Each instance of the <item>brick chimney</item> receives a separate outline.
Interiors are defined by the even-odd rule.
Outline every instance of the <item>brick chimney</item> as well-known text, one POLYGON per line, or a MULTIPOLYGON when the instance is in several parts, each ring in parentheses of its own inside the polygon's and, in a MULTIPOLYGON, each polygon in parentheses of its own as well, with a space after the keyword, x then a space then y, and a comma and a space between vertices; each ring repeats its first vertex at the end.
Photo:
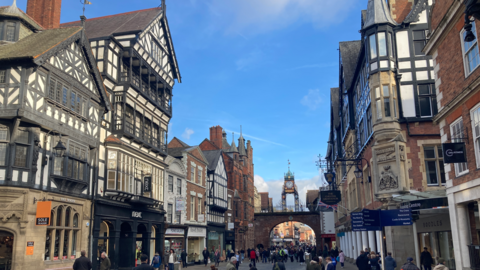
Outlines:
POLYGON ((46 29, 59 28, 60 24, 61 4, 62 0, 28 0, 27 5, 27 14, 31 17, 38 23, 46 29))
POLYGON ((221 126, 217 125, 218 126, 211 127, 210 130, 210 141, 214 144, 220 149, 222 149, 222 143, 223 137, 222 132, 223 130, 221 126))
POLYGON ((388 2, 391 14, 392 19, 394 19, 399 24, 403 22, 403 21, 410 12, 412 9, 414 2, 414 0, 389 0, 388 2))

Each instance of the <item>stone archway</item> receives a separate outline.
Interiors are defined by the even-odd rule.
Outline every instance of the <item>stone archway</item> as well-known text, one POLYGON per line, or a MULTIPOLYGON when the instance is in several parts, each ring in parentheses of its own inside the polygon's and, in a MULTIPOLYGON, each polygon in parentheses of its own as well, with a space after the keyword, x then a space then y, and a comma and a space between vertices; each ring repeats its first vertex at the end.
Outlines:
POLYGON ((312 228, 315 233, 316 237, 316 243, 317 247, 322 247, 321 238, 321 223, 320 214, 313 212, 275 212, 273 213, 255 213, 254 217, 255 219, 254 223, 255 225, 255 246, 261 243, 264 247, 269 248, 270 246, 270 233, 273 228, 280 223, 294 221, 303 223, 307 225, 312 228))

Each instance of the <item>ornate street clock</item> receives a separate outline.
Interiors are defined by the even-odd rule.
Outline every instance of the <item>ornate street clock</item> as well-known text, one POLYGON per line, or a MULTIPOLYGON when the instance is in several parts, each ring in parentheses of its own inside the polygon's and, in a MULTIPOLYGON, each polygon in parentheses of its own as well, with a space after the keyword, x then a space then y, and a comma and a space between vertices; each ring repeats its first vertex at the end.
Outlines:
MULTIPOLYGON (((295 184, 294 174, 290 171, 290 167, 289 167, 287 172, 284 177, 284 183, 282 193, 282 209, 283 211, 287 210, 286 201, 286 195, 289 194, 293 194, 295 198, 295 211, 298 212, 299 210, 299 198, 297 188, 295 184)), ((290 161, 288 164, 290 165, 290 161)))

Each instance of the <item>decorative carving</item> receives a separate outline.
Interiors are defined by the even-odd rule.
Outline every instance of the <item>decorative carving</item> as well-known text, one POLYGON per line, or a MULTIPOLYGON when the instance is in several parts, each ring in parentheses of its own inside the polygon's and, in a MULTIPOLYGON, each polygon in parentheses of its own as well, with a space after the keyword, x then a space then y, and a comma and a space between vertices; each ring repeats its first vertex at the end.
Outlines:
POLYGON ((390 147, 384 148, 383 149, 379 149, 375 151, 377 156, 377 162, 383 162, 392 160, 396 160, 395 149, 394 145, 390 147))
POLYGON ((39 154, 41 148, 39 144, 40 142, 40 140, 38 134, 34 133, 34 146, 32 162, 32 168, 31 170, 33 174, 34 177, 38 169, 37 167, 37 163, 39 154))
POLYGON ((386 190, 393 189, 397 189, 398 187, 398 176, 397 176, 391 171, 391 167, 390 165, 387 165, 383 166, 384 171, 381 172, 381 176, 379 186, 379 190, 383 191, 386 190))

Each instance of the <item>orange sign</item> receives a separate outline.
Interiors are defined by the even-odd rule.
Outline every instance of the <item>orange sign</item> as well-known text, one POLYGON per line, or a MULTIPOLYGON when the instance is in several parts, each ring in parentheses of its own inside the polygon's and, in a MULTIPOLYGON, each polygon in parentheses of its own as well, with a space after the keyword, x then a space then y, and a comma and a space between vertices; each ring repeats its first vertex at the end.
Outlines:
POLYGON ((51 201, 39 201, 38 203, 37 201, 36 221, 36 226, 46 226, 50 225, 51 207, 51 201))
POLYGON ((27 241, 26 254, 27 255, 33 255, 34 251, 34 241, 27 241))

